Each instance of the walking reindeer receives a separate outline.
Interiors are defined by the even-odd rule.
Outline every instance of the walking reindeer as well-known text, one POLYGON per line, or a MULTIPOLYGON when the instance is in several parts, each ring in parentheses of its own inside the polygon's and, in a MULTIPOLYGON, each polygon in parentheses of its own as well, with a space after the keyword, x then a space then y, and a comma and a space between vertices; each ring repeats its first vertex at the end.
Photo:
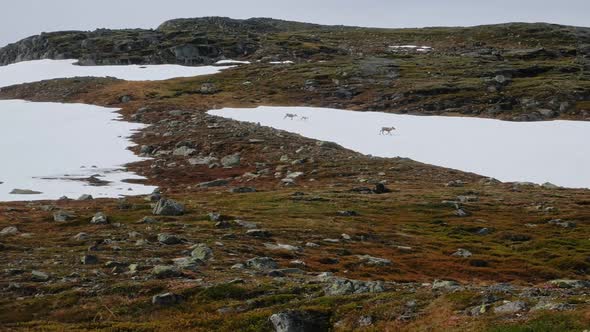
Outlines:
POLYGON ((382 127, 380 131, 380 135, 392 135, 392 134, 396 129, 396 128, 392 126, 393 127, 382 127))
POLYGON ((293 120, 299 116, 297 114, 287 113, 286 113, 284 117, 284 119, 288 119, 293 120))

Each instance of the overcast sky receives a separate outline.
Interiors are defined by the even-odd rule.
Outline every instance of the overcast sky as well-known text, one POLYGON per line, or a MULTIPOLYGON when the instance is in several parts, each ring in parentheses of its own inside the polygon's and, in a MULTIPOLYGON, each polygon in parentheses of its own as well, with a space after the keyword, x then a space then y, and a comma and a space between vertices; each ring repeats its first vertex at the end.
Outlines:
POLYGON ((236 18, 269 17, 318 23, 384 27, 465 26, 510 22, 547 22, 590 27, 590 0, 384 0, 223 0, 219 1, 211 0, 97 0, 93 1, 77 0, 25 0, 5 1, 0 12, 0 47, 25 37, 45 31, 68 30, 93 30, 97 28, 154 28, 167 19, 182 17, 225 16, 236 18))

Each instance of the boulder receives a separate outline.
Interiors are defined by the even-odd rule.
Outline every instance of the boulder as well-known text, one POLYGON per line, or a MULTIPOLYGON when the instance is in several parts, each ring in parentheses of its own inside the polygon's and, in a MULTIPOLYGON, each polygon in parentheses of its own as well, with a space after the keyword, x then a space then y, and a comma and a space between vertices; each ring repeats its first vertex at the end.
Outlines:
POLYGON ((162 294, 159 294, 152 297, 152 304, 156 305, 165 306, 173 305, 178 303, 182 301, 182 297, 178 295, 171 293, 166 293, 162 294))
POLYGON ((203 243, 199 243, 201 244, 197 244, 191 252, 191 257, 192 257, 199 260, 204 261, 210 260, 213 256, 213 250, 205 244, 203 243))
POLYGON ((179 244, 183 242, 182 239, 181 239, 175 235, 166 233, 160 233, 162 234, 158 234, 158 241, 163 244, 168 245, 174 245, 179 244))
POLYGON ((266 230, 262 229, 251 229, 247 231, 246 230, 246 235, 253 237, 260 238, 268 238, 272 236, 272 233, 266 230))
POLYGON ((289 310, 273 314, 270 318, 270 321, 275 332, 326 332, 330 330, 329 315, 317 312, 289 310))
POLYGON ((6 227, 0 231, 0 236, 12 236, 18 234, 19 232, 18 228, 14 226, 9 226, 7 227, 6 227))
POLYGON ((108 217, 102 212, 97 212, 93 217, 90 222, 92 224, 108 224, 108 217))
POLYGON ((31 281, 38 282, 45 282, 49 280, 50 278, 50 277, 47 273, 35 270, 31 272, 31 281))
POLYGON ((88 194, 84 194, 80 196, 77 200, 80 201, 93 200, 93 196, 88 194))
POLYGON ((226 156, 221 159, 221 163, 224 167, 229 168, 239 166, 241 162, 241 154, 239 153, 238 153, 226 156))
POLYGON ((178 202, 174 201, 174 200, 162 198, 157 203, 153 210, 153 215, 174 216, 179 216, 184 214, 185 210, 184 206, 178 202))
POLYGON ((364 264, 372 266, 388 266, 393 264, 390 260, 381 258, 373 257, 369 255, 359 255, 358 257, 360 261, 364 264))
POLYGON ((457 257, 467 258, 472 256, 472 253, 468 250, 460 248, 455 252, 452 255, 452 256, 457 257))
POLYGON ((151 274, 155 277, 161 279, 169 278, 173 278, 182 276, 182 272, 175 266, 171 265, 158 265, 153 267, 151 274))
POLYGON ((80 260, 81 264, 86 265, 94 265, 98 264, 99 260, 97 256, 93 255, 83 255, 80 260))
POLYGON ((494 312, 496 313, 503 314, 511 314, 520 312, 526 310, 528 306, 525 302, 521 301, 512 301, 514 302, 509 302, 494 308, 494 312))
POLYGON ((347 279, 339 278, 331 278, 328 285, 325 287, 325 291, 326 295, 332 296, 339 295, 360 294, 365 293, 378 293, 385 292, 384 283, 380 281, 364 281, 347 279))
POLYGON ((75 217, 72 213, 65 211, 61 210, 63 211, 58 211, 53 214, 53 218, 55 222, 66 222, 71 220, 75 218, 75 217))
POLYGON ((258 270, 268 270, 277 269, 278 265, 275 260, 269 257, 256 257, 245 262, 245 267, 258 270))

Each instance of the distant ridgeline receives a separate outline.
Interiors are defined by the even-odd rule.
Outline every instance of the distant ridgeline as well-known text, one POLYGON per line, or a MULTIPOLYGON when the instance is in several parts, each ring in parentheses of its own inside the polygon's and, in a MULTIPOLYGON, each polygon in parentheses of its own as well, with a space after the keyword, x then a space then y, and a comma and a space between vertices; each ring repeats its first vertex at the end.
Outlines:
POLYGON ((439 27, 416 29, 386 29, 320 25, 263 18, 240 20, 218 17, 170 20, 154 30, 97 30, 92 32, 72 31, 45 33, 25 39, 0 49, 0 65, 35 59, 79 59, 82 65, 175 64, 195 66, 212 64, 221 59, 247 60, 254 63, 243 70, 259 76, 269 62, 293 61, 293 70, 283 67, 279 76, 275 71, 266 76, 275 91, 281 85, 292 93, 302 90, 307 101, 323 102, 329 107, 426 114, 462 114, 522 121, 553 119, 590 119, 590 28, 577 27, 540 23, 515 23, 470 27, 439 27))
MULTIPOLYGON (((320 31, 326 28, 317 25, 261 18, 238 20, 216 17, 189 19, 178 19, 165 22, 155 30, 133 29, 118 30, 100 29, 91 32, 77 31, 69 31, 45 33, 27 38, 0 49, 0 66, 16 62, 40 59, 79 59, 83 65, 154 64, 171 64, 194 65, 209 64, 219 59, 251 56, 261 49, 266 35, 287 32, 310 30, 320 31)), ((287 38, 281 48, 287 47, 289 42, 287 38)))
POLYGON ((99 29, 91 32, 75 31, 51 32, 29 37, 0 49, 0 65, 29 60, 74 58, 80 60, 82 64, 173 64, 194 65, 209 64, 221 58, 253 58, 258 59, 269 56, 308 59, 318 55, 351 55, 358 56, 377 55, 396 50, 395 44, 409 43, 436 46, 432 51, 440 53, 455 53, 488 57, 535 58, 578 57, 578 61, 588 67, 590 50, 590 29, 546 24, 509 24, 463 28, 383 29, 320 25, 263 18, 241 20, 219 17, 177 19, 165 22, 155 30, 133 29, 119 30, 99 29))

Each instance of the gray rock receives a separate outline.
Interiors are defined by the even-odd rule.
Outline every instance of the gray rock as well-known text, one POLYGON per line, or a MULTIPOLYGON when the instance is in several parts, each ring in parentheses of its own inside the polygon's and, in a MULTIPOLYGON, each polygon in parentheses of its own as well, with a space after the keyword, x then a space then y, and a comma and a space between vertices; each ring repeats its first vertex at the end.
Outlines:
POLYGON ((158 266, 154 266, 151 272, 152 276, 161 279, 169 278, 173 278, 182 276, 182 272, 175 266, 171 265, 156 265, 158 266))
POLYGON ((38 282, 45 282, 49 280, 50 280, 50 276, 46 273, 39 271, 34 270, 34 271, 31 272, 31 281, 38 282))
POLYGON ((184 214, 185 210, 184 206, 178 202, 170 199, 165 199, 163 198, 157 203, 153 210, 153 215, 174 216, 179 216, 184 214))
POLYGON ((74 240, 79 241, 83 241, 89 238, 89 237, 87 233, 82 232, 77 234, 73 237, 74 240))
POLYGON ((468 250, 460 248, 456 252, 452 254, 452 256, 457 257, 467 258, 472 256, 472 253, 468 250))
POLYGON ((326 332, 330 330, 329 318, 326 314, 307 311, 301 311, 290 310, 282 312, 274 314, 269 318, 275 332, 326 332))
POLYGON ((270 243, 265 243, 264 246, 268 249, 273 250, 277 250, 296 251, 300 251, 304 250, 300 247, 291 245, 276 243, 278 244, 270 243))
POLYGON ((97 212, 93 217, 90 222, 92 224, 108 224, 108 217, 102 212, 97 212))
POLYGON ((234 220, 234 223, 239 226, 248 229, 255 229, 257 228, 257 224, 256 223, 240 220, 234 220))
POLYGON ((562 219, 555 219, 547 222, 548 224, 557 226, 565 228, 574 228, 576 227, 576 223, 575 222, 560 220, 562 219))
POLYGON ((191 253, 191 257, 198 259, 202 261, 207 261, 213 258, 213 250, 205 244, 204 243, 200 243, 195 246, 191 253))
POLYGON ((77 200, 80 201, 93 200, 93 196, 88 194, 84 194, 80 196, 77 200))
POLYGON ((158 241, 163 244, 168 245, 174 245, 179 244, 183 242, 182 239, 181 239, 175 235, 166 233, 160 233, 162 234, 158 234, 158 241))
POLYGON ((53 218, 55 222, 66 222, 71 220, 75 218, 75 215, 74 215, 70 212, 65 211, 61 210, 63 211, 58 211, 53 214, 53 218))
POLYGON ((590 288, 590 281, 579 280, 563 279, 555 279, 557 280, 553 280, 549 281, 549 284, 555 287, 565 289, 575 289, 586 288, 590 288))
POLYGON ((200 267, 203 265, 203 261, 200 260, 192 257, 180 257, 182 258, 177 258, 173 259, 173 261, 174 265, 181 269, 186 270, 196 271, 200 267))
POLYGON ((201 183, 198 184, 198 187, 203 188, 209 188, 216 187, 225 186, 229 184, 229 181, 224 179, 219 179, 215 180, 201 183))
POLYGON ((221 163, 224 167, 229 168, 239 166, 241 162, 241 156, 240 152, 235 154, 226 156, 221 159, 221 163))
POLYGON ((156 224, 160 222, 156 219, 152 217, 146 216, 139 220, 137 223, 142 224, 156 224))
POLYGON ((194 166, 199 165, 210 165, 215 163, 218 162, 218 159, 214 157, 209 156, 207 157, 202 157, 192 158, 188 160, 189 164, 194 166))
POLYGON ((18 228, 14 226, 9 226, 7 227, 6 227, 0 231, 0 236, 12 236, 18 234, 19 232, 18 228))
POLYGON ((527 305, 525 302, 521 301, 512 301, 514 302, 509 302, 494 308, 494 312, 496 313, 503 314, 511 314, 523 311, 527 309, 527 305))
POLYGON ((378 293, 385 292, 384 283, 380 281, 364 281, 347 279, 339 278, 331 278, 328 285, 326 286, 325 291, 326 295, 332 296, 339 295, 359 294, 366 293, 378 293))
POLYGON ((196 150, 186 146, 182 146, 178 148, 177 148, 173 151, 173 155, 175 156, 179 156, 186 157, 190 156, 196 153, 196 150))
POLYGON ((269 257, 256 257, 245 262, 244 266, 248 268, 260 270, 268 270, 277 269, 278 265, 275 260, 269 257))
POLYGON ((165 306, 173 305, 178 303, 182 301, 182 297, 178 295, 171 293, 166 293, 162 294, 159 294, 152 297, 152 304, 156 305, 165 306))
POLYGON ((432 289, 435 290, 441 290, 439 289, 446 290, 451 290, 456 289, 461 287, 461 286, 458 282, 451 280, 435 280, 432 285, 432 289))
POLYGON ((393 264, 390 260, 381 258, 373 257, 369 255, 362 255, 358 256, 359 260, 364 264, 372 266, 388 266, 393 264))
POLYGON ((268 238, 272 236, 272 233, 266 230, 262 229, 251 229, 247 231, 246 230, 246 235, 253 237, 260 238, 268 238))
POLYGON ((95 265, 99 263, 98 257, 94 255, 83 255, 80 260, 81 264, 86 265, 95 265))

